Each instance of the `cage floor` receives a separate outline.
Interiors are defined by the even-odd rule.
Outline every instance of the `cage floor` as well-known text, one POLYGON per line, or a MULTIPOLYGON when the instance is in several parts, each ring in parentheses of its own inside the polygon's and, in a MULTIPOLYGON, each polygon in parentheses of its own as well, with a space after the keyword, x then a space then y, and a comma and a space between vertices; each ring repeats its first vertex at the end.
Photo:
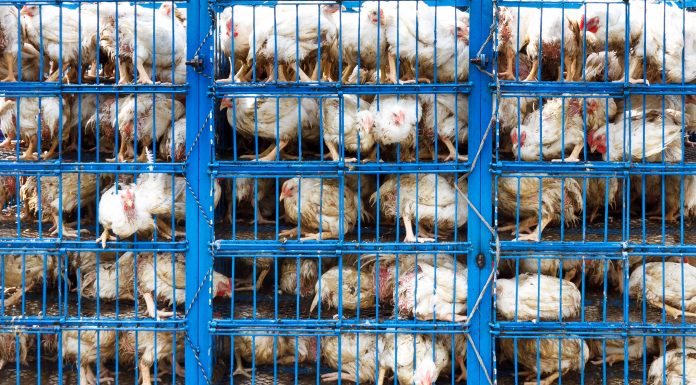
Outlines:
MULTIPOLYGON (((583 373, 577 372, 569 372, 565 374, 559 379, 551 383, 554 384, 560 383, 570 385, 599 384, 614 385, 618 385, 627 383, 631 385, 639 385, 644 384, 643 375, 647 376, 647 369, 643 367, 643 360, 634 360, 629 362, 629 371, 626 383, 623 363, 617 363, 610 367, 607 365, 605 373, 602 365, 595 365, 588 362, 583 373)), ((520 385, 525 383, 525 377, 521 376, 516 378, 513 364, 508 362, 497 365, 497 383, 501 385, 520 385)), ((648 369, 654 357, 650 357, 647 361, 648 369)), ((523 367, 518 367, 518 372, 524 371, 523 367)), ((536 381, 536 377, 529 380, 536 381)), ((542 375, 541 380, 545 379, 542 375)))
MULTIPOLYGON (((36 362, 30 362, 28 365, 20 367, 19 377, 16 373, 14 363, 8 365, 3 369, 2 376, 0 376, 0 385, 33 384, 44 384, 48 385, 69 384, 78 384, 78 369, 74 366, 63 365, 62 383, 58 371, 58 363, 43 359, 40 363, 40 371, 36 362)), ((118 373, 114 372, 112 374, 114 384, 131 384, 135 385, 139 383, 134 369, 130 369, 119 368, 118 373)), ((156 382, 159 384, 168 384, 185 385, 184 379, 177 377, 174 381, 171 375, 167 374, 160 375, 161 381, 156 382)), ((113 364, 107 364, 108 370, 113 370, 113 364)), ((96 375, 96 367, 92 368, 96 375)))

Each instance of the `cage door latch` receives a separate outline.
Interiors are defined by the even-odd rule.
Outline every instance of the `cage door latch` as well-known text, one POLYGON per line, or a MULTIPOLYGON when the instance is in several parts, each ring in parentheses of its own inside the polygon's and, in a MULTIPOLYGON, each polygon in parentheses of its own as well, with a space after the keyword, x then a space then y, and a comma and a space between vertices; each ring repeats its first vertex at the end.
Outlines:
POLYGON ((186 61, 185 64, 193 67, 197 70, 203 67, 203 59, 198 56, 194 56, 191 60, 186 61))
POLYGON ((470 59, 470 63, 478 66, 485 67, 488 63, 488 59, 485 54, 480 54, 476 57, 470 59))

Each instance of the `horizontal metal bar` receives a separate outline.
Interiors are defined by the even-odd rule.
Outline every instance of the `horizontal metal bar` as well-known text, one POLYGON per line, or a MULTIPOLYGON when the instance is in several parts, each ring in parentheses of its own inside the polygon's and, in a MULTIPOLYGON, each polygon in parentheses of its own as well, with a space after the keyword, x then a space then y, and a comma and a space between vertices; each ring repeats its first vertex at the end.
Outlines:
MULTIPOLYGON (((57 5, 55 6, 83 3, 108 3, 123 2, 123 0, 35 0, 19 0, 13 1, 6 0, 0 1, 0 5, 15 5, 20 6, 25 5, 57 5)), ((128 4, 137 4, 143 6, 153 5, 153 0, 130 0, 128 4)), ((173 0, 173 2, 179 6, 186 4, 188 0, 173 0)), ((158 3, 162 1, 154 0, 158 3)))
POLYGON ((448 242, 414 243, 378 242, 368 243, 329 241, 301 241, 247 240, 234 241, 226 240, 217 240, 212 245, 215 256, 235 254, 254 251, 261 253, 294 252, 335 253, 339 252, 348 253, 378 253, 411 251, 412 252, 455 252, 465 250, 470 247, 470 242, 448 242))
POLYGON ((289 330, 314 330, 330 332, 334 330, 362 330, 372 332, 394 332, 395 327, 400 330, 415 331, 425 333, 430 331, 435 332, 447 332, 452 333, 453 331, 466 333, 468 331, 465 324, 459 323, 438 321, 434 322, 407 320, 386 320, 378 322, 364 317, 362 319, 322 320, 315 319, 295 320, 279 319, 279 320, 245 319, 224 320, 220 319, 211 321, 209 327, 211 333, 218 334, 233 334, 245 331, 266 333, 276 331, 285 332, 289 330))
POLYGON ((60 173, 73 173, 77 172, 84 173, 154 173, 177 174, 183 173, 186 165, 182 163, 156 163, 155 167, 151 169, 152 165, 145 163, 139 163, 77 162, 63 163, 56 161, 33 162, 29 161, 22 162, 8 161, 0 161, 0 174, 7 174, 14 175, 18 174, 25 175, 35 174, 43 176, 50 175, 57 175, 60 173))
MULTIPOLYGON (((276 4, 289 5, 306 5, 335 4, 339 1, 335 0, 280 0, 276 1, 260 0, 219 0, 215 1, 211 1, 211 4, 228 6, 235 5, 259 5, 272 6, 276 4)), ((431 5, 444 6, 467 6, 470 2, 467 0, 437 0, 437 3, 429 1, 425 2, 431 5)), ((343 0, 339 2, 348 7, 355 7, 359 6, 359 1, 349 1, 343 0)), ((417 0, 398 0, 404 2, 412 2, 417 0)))
MULTIPOLYGON (((589 96, 601 96, 624 97, 628 95, 663 95, 696 94, 696 84, 654 84, 648 85, 642 84, 638 84, 591 82, 559 82, 537 81, 532 82, 512 81, 502 81, 500 89, 502 96, 522 96, 526 97, 543 96, 570 96, 574 97, 589 96)), ((495 90, 495 84, 490 84, 491 89, 495 90)))
MULTIPOLYGON (((511 7, 534 8, 567 8, 565 9, 579 8, 584 4, 604 4, 621 5, 628 4, 628 2, 613 0, 564 0, 561 2, 538 0, 501 0, 497 2, 498 6, 511 7)), ((686 7, 692 7, 696 6, 696 1, 692 0, 678 0, 668 2, 669 6, 686 7)))
POLYGON ((470 169, 470 163, 430 163, 426 162, 398 163, 373 162, 363 163, 351 163, 327 161, 276 161, 266 162, 244 161, 217 161, 210 166, 210 171, 213 176, 219 178, 245 176, 292 177, 301 175, 305 177, 318 176, 331 177, 338 177, 341 173, 352 174, 386 174, 409 173, 467 173, 470 169))
MULTIPOLYGON (((63 84, 55 82, 5 82, 0 85, 0 95, 7 97, 35 97, 54 96, 61 93, 66 94, 125 94, 160 93, 177 94, 186 92, 187 85, 183 84, 172 85, 168 84, 129 84, 125 85, 111 84, 63 84)), ((32 1, 31 4, 37 4, 32 1)))
POLYGON ((622 177, 630 175, 669 175, 692 174, 696 173, 696 163, 645 163, 623 162, 604 162, 600 161, 590 162, 546 162, 504 161, 493 164, 491 171, 495 174, 515 174, 527 176, 577 176, 600 177, 605 176, 622 177))
POLYGON ((37 331, 37 329, 46 329, 40 331, 48 333, 59 330, 74 329, 86 330, 93 329, 97 330, 107 327, 111 330, 115 329, 132 330, 136 329, 164 331, 181 331, 185 330, 185 321, 183 318, 175 320, 171 319, 155 320, 151 318, 129 319, 87 318, 83 317, 79 318, 48 318, 28 317, 0 317, 0 331, 20 331, 24 327, 37 331))
POLYGON ((338 93, 351 94, 366 94, 370 95, 379 94, 439 94, 468 93, 472 90, 470 83, 448 84, 406 84, 396 85, 390 84, 356 85, 325 82, 316 83, 225 83, 218 82, 213 89, 214 95, 219 98, 229 96, 256 95, 310 97, 338 95, 338 93))
POLYGON ((693 334, 696 330, 696 324, 691 323, 677 324, 653 324, 651 323, 591 322, 520 322, 503 321, 491 325, 493 334, 496 334, 501 337, 522 336, 528 337, 535 336, 541 337, 558 334, 563 336, 574 335, 581 335, 593 337, 600 336, 605 336, 613 333, 625 336, 662 334, 661 335, 671 334, 688 333, 693 334))
MULTIPOLYGON (((696 253, 696 245, 669 245, 647 244, 640 244, 628 242, 549 242, 545 241, 537 242, 501 241, 500 246, 501 253, 512 252, 553 252, 565 255, 571 253, 586 253, 590 254, 609 253, 620 253, 625 252, 640 255, 647 253, 655 253, 659 255, 672 255, 691 254, 696 253)), ((495 245, 491 243, 491 248, 495 250, 495 245)))
POLYGON ((92 251, 96 252, 100 251, 121 252, 129 251, 138 252, 152 251, 165 252, 182 252, 187 250, 188 246, 188 242, 141 241, 135 242, 123 241, 107 243, 107 248, 104 249, 93 240, 71 240, 55 238, 2 238, 0 241, 0 253, 6 253, 27 251, 38 252, 47 252, 92 251))

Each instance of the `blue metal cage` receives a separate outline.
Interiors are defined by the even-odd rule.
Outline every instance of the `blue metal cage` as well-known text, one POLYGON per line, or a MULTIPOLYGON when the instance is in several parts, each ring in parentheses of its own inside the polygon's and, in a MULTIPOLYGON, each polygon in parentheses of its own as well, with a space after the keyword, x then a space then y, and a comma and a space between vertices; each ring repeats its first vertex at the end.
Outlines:
POLYGON ((0 158, 0 368, 4 383, 310 384, 578 383, 696 384, 692 294, 696 192, 694 94, 696 42, 691 29, 696 17, 690 1, 512 1, 458 0, 326 1, 190 0, 186 1, 8 2, 0 5, 0 158))

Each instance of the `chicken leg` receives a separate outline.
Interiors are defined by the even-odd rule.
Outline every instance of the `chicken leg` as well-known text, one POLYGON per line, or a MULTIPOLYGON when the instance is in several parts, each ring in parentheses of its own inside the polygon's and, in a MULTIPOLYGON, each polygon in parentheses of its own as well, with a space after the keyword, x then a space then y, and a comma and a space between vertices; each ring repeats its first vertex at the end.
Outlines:
POLYGON ((388 78, 387 80, 393 84, 397 84, 398 80, 398 77, 396 65, 396 55, 391 53, 388 54, 388 59, 389 71, 388 78))
POLYGON ((16 134, 14 130, 10 130, 8 133, 7 137, 0 143, 0 149, 13 150, 14 146, 12 142, 16 137, 16 134))
POLYGON ((436 241, 432 238, 422 237, 416 237, 413 232, 413 228, 411 219, 407 216, 403 217, 404 226, 406 230, 406 235, 403 242, 413 243, 414 242, 424 243, 422 242, 432 242, 436 241))
POLYGON ((440 136, 440 140, 444 143, 447 148, 449 152, 448 156, 444 160, 445 162, 449 161, 458 160, 464 162, 468 161, 468 156, 464 155, 459 155, 456 148, 452 142, 448 137, 440 136))
POLYGON ((157 319, 170 317, 174 315, 174 312, 169 311, 157 310, 152 293, 148 292, 143 292, 142 295, 146 303, 147 310, 150 317, 157 319))
POLYGON ((111 235, 108 229, 105 228, 102 233, 100 237, 96 239, 96 243, 102 242, 102 248, 106 248, 106 245, 107 241, 112 240, 117 240, 117 237, 111 235))
POLYGON ((518 241, 540 241, 544 230, 547 225, 551 222, 552 218, 551 216, 546 216, 542 218, 541 225, 534 229, 529 234, 518 236, 518 241))
POLYGON ((327 373, 322 375, 321 378, 322 382, 336 382, 340 379, 339 378, 343 380, 344 381, 349 381, 353 382, 358 383, 358 382, 355 376, 351 374, 343 372, 334 372, 332 373, 327 373))
MULTIPOLYGON (((29 291, 33 288, 33 282, 32 284, 28 284, 22 291, 22 288, 17 288, 16 292, 11 295, 7 300, 5 300, 3 305, 6 309, 7 308, 14 306, 17 302, 21 301, 22 298, 25 293, 29 291)), ((6 292, 8 291, 6 288, 6 292)))
POLYGON ((458 356, 456 359, 461 371, 461 373, 455 380, 455 382, 459 382, 466 381, 467 377, 466 365, 463 356, 458 356))
POLYGON ((35 160, 37 159, 35 155, 34 154, 34 150, 37 144, 38 137, 35 134, 29 141, 27 149, 19 159, 24 160, 35 160))
POLYGON ((625 358, 624 354, 616 353, 612 354, 608 354, 606 357, 606 360, 601 359, 593 361, 590 362, 595 365, 600 365, 604 362, 606 361, 607 365, 611 366, 615 363, 620 362, 624 362, 625 358))
POLYGON ((132 81, 130 75, 129 71, 128 71, 126 63, 119 60, 118 65, 118 72, 119 80, 118 84, 127 84, 131 82, 132 81))
POLYGON ((538 382, 535 381, 525 382, 524 385, 550 385, 559 377, 559 373, 555 372, 547 377, 542 379, 538 382))
POLYGON ((256 285, 253 285, 253 276, 252 278, 239 281, 235 284, 235 291, 258 291, 261 287, 266 277, 270 270, 271 269, 263 269, 260 274, 256 281, 256 285), (239 286, 236 285, 239 284, 239 286))
POLYGON ((325 231, 321 233, 317 232, 318 233, 309 233, 305 235, 300 238, 302 240, 311 240, 334 239, 338 239, 338 234, 333 233, 331 232, 325 231))
POLYGON ((149 75, 145 69, 144 66, 142 62, 138 60, 136 60, 136 66, 138 73, 138 81, 136 81, 140 84, 153 84, 153 82, 149 75))
POLYGON ((584 147, 584 142, 583 142, 576 144, 572 151, 570 155, 564 159, 553 159, 554 162, 564 161, 569 162, 578 162, 579 160, 579 156, 582 151, 584 147))
MULTIPOLYGON (((656 300, 648 300, 648 302, 654 306, 659 308, 664 307, 666 314, 673 317, 675 319, 679 319, 682 315, 682 310, 665 303, 664 306, 660 301, 655 299, 656 300)), ((696 313, 691 312, 684 310, 683 313, 685 317, 696 317, 696 313)))
POLYGON ((14 72, 15 59, 13 55, 9 53, 5 53, 4 56, 5 61, 7 69, 7 74, 3 81, 8 82, 12 82, 16 81, 16 78, 14 72))
POLYGON ((56 148, 57 150, 59 144, 59 140, 54 140, 49 150, 50 151, 45 152, 42 158, 45 159, 51 159, 55 156, 56 148))
POLYGON ((292 227, 292 228, 280 231, 279 233, 279 237, 288 238, 293 238, 297 237, 298 231, 297 227, 292 227))
POLYGON ((235 366, 236 368, 232 374, 233 377, 237 375, 242 375, 246 377, 251 379, 252 378, 251 374, 252 370, 251 368, 244 368, 243 363, 241 357, 239 353, 235 351, 235 358, 236 364, 235 366))
POLYGON ((142 381, 141 385, 151 385, 152 383, 151 377, 150 374, 150 367, 149 367, 144 363, 142 361, 139 363, 139 367, 140 373, 142 377, 142 381))
POLYGON ((537 74, 539 63, 539 59, 537 58, 533 60, 532 67, 525 81, 536 81, 537 79, 537 74))
POLYGON ((515 53, 511 47, 505 47, 506 65, 506 71, 502 72, 498 74, 499 79, 504 80, 515 80, 514 69, 514 63, 515 53))
POLYGON ((286 140, 281 140, 278 146, 274 145, 270 146, 271 149, 269 153, 262 157, 259 157, 259 161, 272 161, 276 160, 276 154, 281 151, 286 147, 289 142, 286 140))

